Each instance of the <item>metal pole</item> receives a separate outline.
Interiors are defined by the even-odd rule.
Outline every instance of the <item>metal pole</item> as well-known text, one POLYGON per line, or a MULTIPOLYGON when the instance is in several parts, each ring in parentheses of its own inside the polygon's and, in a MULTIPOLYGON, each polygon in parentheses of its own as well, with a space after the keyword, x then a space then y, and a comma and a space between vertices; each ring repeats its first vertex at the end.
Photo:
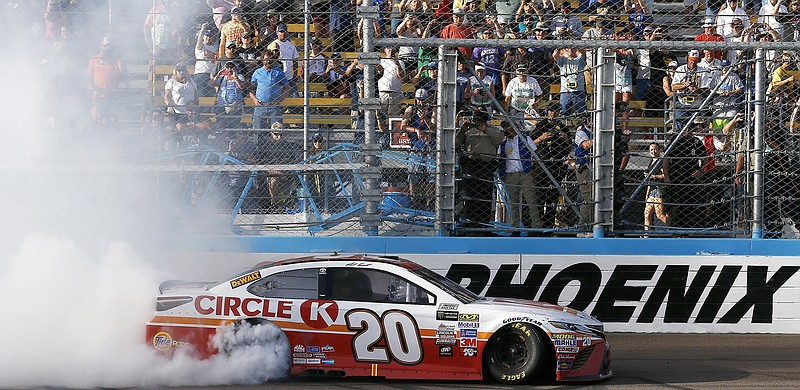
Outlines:
POLYGON ((304 83, 303 90, 303 140, 304 160, 308 159, 309 155, 309 136, 310 114, 310 99, 309 95, 310 91, 309 85, 310 79, 310 74, 309 70, 310 64, 309 60, 310 44, 310 25, 311 21, 310 14, 310 0, 304 0, 304 32, 303 79, 304 83))
POLYGON ((594 219, 592 228, 593 238, 604 238, 604 227, 613 217, 615 161, 613 151, 615 133, 614 76, 614 67, 615 55, 604 48, 597 48, 596 53, 599 63, 595 74, 594 87, 595 93, 594 122, 593 168, 594 188, 594 219))
POLYGON ((752 208, 753 216, 751 238, 759 239, 763 237, 764 221, 763 206, 764 194, 763 190, 764 180, 764 161, 763 157, 764 145, 764 130, 766 87, 766 75, 764 49, 756 49, 755 76, 755 117, 753 155, 754 161, 753 184, 753 195, 752 208))
POLYGON ((438 52, 439 82, 437 86, 437 115, 436 119, 437 149, 436 156, 437 164, 436 187, 436 213, 434 225, 434 231, 437 236, 446 236, 448 231, 452 231, 455 220, 455 142, 456 125, 455 120, 457 62, 457 56, 452 49, 448 50, 446 46, 438 46, 438 52))
MULTIPOLYGON (((378 180, 381 172, 377 154, 380 150, 380 145, 376 143, 376 129, 377 125, 376 112, 380 105, 380 100, 376 98, 375 83, 375 65, 380 63, 380 59, 375 50, 373 31, 373 25, 378 13, 377 7, 373 6, 358 6, 359 15, 363 18, 362 30, 363 34, 362 51, 359 55, 359 62, 364 64, 364 79, 363 83, 364 93, 363 97, 359 100, 359 104, 364 111, 365 143, 362 147, 365 162, 367 166, 362 172, 365 188, 362 194, 362 198, 365 203, 364 212, 361 218, 362 228, 368 236, 377 236, 379 223, 378 202, 381 196, 378 186, 378 180)), ((369 4, 368 0, 364 0, 364 4, 369 4)))

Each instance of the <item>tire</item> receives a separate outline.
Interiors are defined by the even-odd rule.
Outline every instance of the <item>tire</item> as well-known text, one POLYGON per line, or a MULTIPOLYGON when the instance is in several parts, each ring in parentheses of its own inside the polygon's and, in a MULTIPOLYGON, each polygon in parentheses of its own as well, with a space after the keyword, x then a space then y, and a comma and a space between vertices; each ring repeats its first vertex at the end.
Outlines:
POLYGON ((484 360, 485 368, 496 381, 505 384, 522 384, 534 381, 547 381, 553 376, 553 370, 548 371, 548 367, 552 367, 552 349, 545 343, 544 338, 534 325, 518 322, 508 325, 498 330, 489 341, 484 352, 484 360))

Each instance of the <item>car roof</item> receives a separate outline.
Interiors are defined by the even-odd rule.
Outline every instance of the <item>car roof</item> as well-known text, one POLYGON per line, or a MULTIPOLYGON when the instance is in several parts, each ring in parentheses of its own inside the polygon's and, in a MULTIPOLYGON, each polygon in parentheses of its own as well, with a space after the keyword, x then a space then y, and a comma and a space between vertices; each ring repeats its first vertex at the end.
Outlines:
POLYGON ((355 255, 340 256, 335 253, 331 255, 317 256, 307 256, 282 260, 271 262, 262 262, 255 265, 252 270, 259 270, 277 266, 292 265, 305 263, 328 262, 342 263, 341 265, 355 261, 366 261, 400 266, 411 271, 422 267, 420 265, 411 261, 394 256, 379 256, 363 254, 355 255))

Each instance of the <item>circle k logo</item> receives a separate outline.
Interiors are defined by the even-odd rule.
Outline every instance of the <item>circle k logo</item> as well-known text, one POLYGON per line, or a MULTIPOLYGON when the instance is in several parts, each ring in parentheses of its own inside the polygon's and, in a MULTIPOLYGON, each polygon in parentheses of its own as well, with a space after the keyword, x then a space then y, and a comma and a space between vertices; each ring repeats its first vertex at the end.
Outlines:
POLYGON ((303 322, 310 327, 317 329, 325 328, 333 324, 336 320, 338 318, 339 312, 338 304, 333 301, 313 300, 309 300, 302 303, 300 307, 300 312, 303 322))

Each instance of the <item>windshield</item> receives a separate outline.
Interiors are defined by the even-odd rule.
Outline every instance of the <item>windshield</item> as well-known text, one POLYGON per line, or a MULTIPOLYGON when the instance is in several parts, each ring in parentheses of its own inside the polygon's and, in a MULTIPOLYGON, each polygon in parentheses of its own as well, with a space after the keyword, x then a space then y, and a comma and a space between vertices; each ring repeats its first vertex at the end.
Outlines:
POLYGON ((479 299, 479 296, 477 295, 451 280, 444 277, 424 267, 413 269, 409 271, 417 275, 453 296, 454 297, 464 304, 473 302, 479 299))

